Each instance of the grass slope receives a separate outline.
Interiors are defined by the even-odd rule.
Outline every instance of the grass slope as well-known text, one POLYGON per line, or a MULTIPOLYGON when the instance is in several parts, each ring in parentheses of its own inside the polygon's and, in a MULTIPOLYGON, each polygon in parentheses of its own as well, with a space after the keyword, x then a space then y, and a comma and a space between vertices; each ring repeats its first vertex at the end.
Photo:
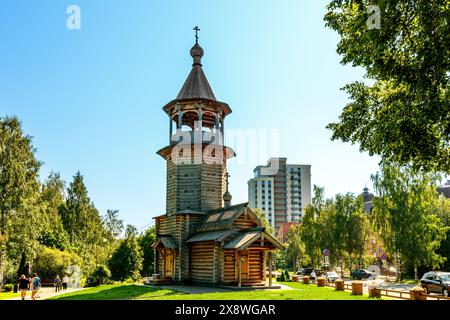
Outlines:
POLYGON ((121 300, 125 299, 154 300, 250 300, 365 300, 370 299, 366 296, 354 296, 349 292, 338 292, 329 287, 319 288, 314 285, 305 285, 301 283, 283 283, 294 289, 292 290, 273 290, 251 291, 236 291, 198 294, 186 294, 160 287, 146 286, 134 284, 110 285, 104 285, 77 292, 61 295, 51 298, 54 300, 112 300, 117 299, 121 300))

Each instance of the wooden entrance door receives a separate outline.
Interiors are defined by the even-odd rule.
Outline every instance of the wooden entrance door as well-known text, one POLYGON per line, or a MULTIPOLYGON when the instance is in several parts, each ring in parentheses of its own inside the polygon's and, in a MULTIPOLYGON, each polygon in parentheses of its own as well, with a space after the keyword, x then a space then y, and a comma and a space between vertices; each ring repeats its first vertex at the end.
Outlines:
POLYGON ((165 265, 164 276, 167 277, 173 277, 174 267, 174 256, 172 252, 167 250, 166 249, 165 261, 165 265))
POLYGON ((243 281, 249 279, 249 258, 248 251, 244 251, 246 252, 240 252, 241 260, 241 278, 243 281))

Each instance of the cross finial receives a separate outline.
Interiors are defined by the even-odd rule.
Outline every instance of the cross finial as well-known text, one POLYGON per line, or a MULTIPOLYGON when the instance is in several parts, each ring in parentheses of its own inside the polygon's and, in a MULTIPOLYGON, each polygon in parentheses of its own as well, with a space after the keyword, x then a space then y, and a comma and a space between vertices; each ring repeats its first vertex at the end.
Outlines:
POLYGON ((227 190, 228 192, 229 183, 229 179, 230 175, 227 171, 226 173, 226 178, 227 190))
POLYGON ((198 44, 198 31, 200 31, 200 28, 197 26, 196 25, 193 29, 195 32, 196 43, 198 44))

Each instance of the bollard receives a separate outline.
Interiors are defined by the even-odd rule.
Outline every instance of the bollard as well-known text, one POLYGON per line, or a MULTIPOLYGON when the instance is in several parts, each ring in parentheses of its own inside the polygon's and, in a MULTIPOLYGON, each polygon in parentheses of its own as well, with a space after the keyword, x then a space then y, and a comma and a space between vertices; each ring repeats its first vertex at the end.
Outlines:
POLYGON ((368 288, 369 298, 381 298, 381 290, 373 286, 368 288))
POLYGON ((297 275, 292 275, 292 281, 294 282, 298 282, 299 280, 299 276, 297 275))
POLYGON ((309 284, 310 282, 310 277, 308 276, 304 276, 303 279, 303 283, 305 284, 309 284))
POLYGON ((427 300, 427 298, 425 294, 425 291, 422 287, 418 286, 417 286, 411 289, 410 290, 410 300, 427 300))
POLYGON ((355 281, 353 282, 352 283, 352 295, 362 295, 363 293, 363 283, 360 281, 355 281))
POLYGON ((335 282, 335 290, 338 291, 343 291, 345 290, 344 281, 340 279, 337 279, 335 282))
POLYGON ((318 277, 320 278, 317 278, 317 287, 324 287, 326 284, 326 278, 322 277, 318 277))

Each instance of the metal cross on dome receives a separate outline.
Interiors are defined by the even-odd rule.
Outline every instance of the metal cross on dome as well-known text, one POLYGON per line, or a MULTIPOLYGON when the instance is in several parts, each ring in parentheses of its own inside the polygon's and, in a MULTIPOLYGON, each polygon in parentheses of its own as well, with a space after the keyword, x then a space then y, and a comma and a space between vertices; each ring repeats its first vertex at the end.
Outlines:
POLYGON ((196 43, 198 43, 198 31, 200 31, 200 28, 197 26, 196 25, 193 29, 195 32, 196 43))

